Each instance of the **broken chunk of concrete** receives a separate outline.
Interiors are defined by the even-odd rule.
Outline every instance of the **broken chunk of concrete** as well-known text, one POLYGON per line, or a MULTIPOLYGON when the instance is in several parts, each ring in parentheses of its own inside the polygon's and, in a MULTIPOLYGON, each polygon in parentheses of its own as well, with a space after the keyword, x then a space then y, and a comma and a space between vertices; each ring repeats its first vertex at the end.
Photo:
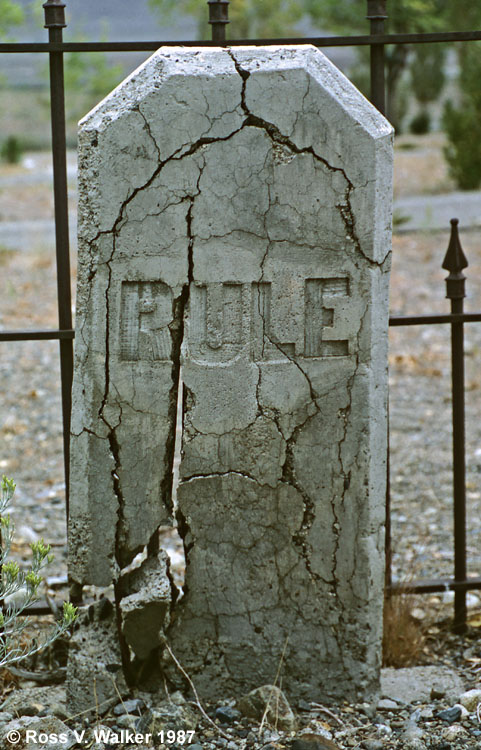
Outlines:
POLYGON ((145 659, 161 642, 164 628, 168 626, 172 595, 171 582, 169 575, 169 558, 165 552, 160 551, 157 556, 146 560, 141 567, 126 575, 120 582, 122 597, 120 601, 120 609, 123 635, 127 643, 138 658, 145 659))
POLYGON ((66 693, 67 705, 70 713, 91 712, 102 715, 113 705, 118 702, 119 696, 124 696, 128 691, 122 668, 122 658, 118 636, 116 612, 112 602, 105 597, 97 602, 81 609, 75 631, 69 642, 69 654, 66 685, 66 693))

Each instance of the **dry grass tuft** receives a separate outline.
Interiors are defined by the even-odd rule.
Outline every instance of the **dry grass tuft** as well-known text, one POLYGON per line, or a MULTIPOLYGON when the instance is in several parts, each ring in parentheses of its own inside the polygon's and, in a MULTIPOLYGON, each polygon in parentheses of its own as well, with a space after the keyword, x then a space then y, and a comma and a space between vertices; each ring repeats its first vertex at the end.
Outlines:
POLYGON ((15 255, 14 251, 0 244, 0 266, 6 266, 13 259, 15 255))
POLYGON ((425 644, 425 627, 412 616, 412 596, 402 592, 385 599, 384 608, 383 637, 383 666, 396 668, 412 666, 420 660, 425 644))

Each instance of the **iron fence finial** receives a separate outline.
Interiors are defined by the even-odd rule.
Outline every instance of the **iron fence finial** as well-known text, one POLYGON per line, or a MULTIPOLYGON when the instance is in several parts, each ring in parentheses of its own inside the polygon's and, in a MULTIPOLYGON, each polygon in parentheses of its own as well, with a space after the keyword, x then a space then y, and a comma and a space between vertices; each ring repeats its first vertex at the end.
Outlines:
POLYGON ((226 26, 229 22, 228 13, 229 0, 208 0, 209 12, 209 24, 211 24, 213 42, 225 42, 226 30, 226 26))
POLYGON ((459 221, 456 217, 451 220, 451 233, 448 248, 443 262, 442 267, 450 272, 448 277, 446 278, 447 292, 446 296, 451 299, 461 298, 465 297, 465 277, 462 270, 468 266, 468 262, 461 246, 458 229, 459 221))
POLYGON ((44 27, 49 29, 52 28, 62 28, 66 27, 65 14, 65 3, 60 0, 46 0, 42 7, 44 8, 45 18, 45 22, 44 27))
POLYGON ((384 20, 388 18, 386 7, 386 0, 367 0, 368 9, 367 16, 366 16, 368 20, 384 20))

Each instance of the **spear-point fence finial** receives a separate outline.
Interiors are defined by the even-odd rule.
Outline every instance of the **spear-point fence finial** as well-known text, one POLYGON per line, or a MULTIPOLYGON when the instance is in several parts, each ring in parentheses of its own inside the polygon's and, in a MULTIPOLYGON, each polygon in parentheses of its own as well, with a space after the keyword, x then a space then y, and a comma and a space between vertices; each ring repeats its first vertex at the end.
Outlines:
MULTIPOLYGON (((466 470, 465 447, 465 400, 464 351, 464 336, 463 323, 465 288, 465 276, 461 271, 469 265, 460 243, 458 229, 459 219, 451 219, 451 233, 448 247, 442 267, 450 272, 446 280, 446 297, 451 300, 451 312, 453 316, 459 316, 458 320, 453 320, 451 324, 452 411, 453 437, 453 504, 454 526, 454 580, 461 582, 467 579, 466 543, 466 470)), ((466 588, 455 589, 453 628, 456 633, 466 632, 467 613, 466 604, 466 588)))
POLYGON ((45 18, 45 22, 44 27, 49 29, 52 28, 62 28, 66 27, 65 14, 65 3, 60 0, 46 0, 42 7, 44 8, 45 18))
POLYGON ((228 13, 229 0, 208 0, 209 12, 209 24, 211 24, 212 32, 212 40, 215 42, 224 43, 226 39, 226 26, 229 22, 228 13))
POLYGON ((461 246, 458 229, 459 220, 456 217, 451 220, 451 233, 448 248, 443 262, 442 267, 450 272, 446 279, 447 291, 446 296, 450 299, 457 299, 465 297, 465 276, 461 271, 469 265, 461 246))

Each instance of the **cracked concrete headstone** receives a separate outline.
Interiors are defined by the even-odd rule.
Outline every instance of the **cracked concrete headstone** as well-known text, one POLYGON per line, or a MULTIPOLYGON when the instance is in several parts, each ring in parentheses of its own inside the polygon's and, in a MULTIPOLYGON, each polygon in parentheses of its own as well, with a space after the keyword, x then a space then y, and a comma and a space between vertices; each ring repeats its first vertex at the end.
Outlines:
MULTIPOLYGON (((78 582, 107 586, 170 518, 175 409, 181 359, 184 383, 184 417, 178 516, 187 559, 185 593, 172 607, 168 637, 174 651, 204 697, 248 690, 273 681, 282 656, 283 686, 290 698, 328 699, 369 696, 378 690, 382 617, 387 372, 386 367, 391 210, 392 128, 321 53, 309 45, 292 47, 160 50, 87 116, 81 124, 79 162, 80 196, 79 277, 71 475, 70 574, 78 582)), ((179 673, 166 661, 165 668, 174 681, 179 673)))

